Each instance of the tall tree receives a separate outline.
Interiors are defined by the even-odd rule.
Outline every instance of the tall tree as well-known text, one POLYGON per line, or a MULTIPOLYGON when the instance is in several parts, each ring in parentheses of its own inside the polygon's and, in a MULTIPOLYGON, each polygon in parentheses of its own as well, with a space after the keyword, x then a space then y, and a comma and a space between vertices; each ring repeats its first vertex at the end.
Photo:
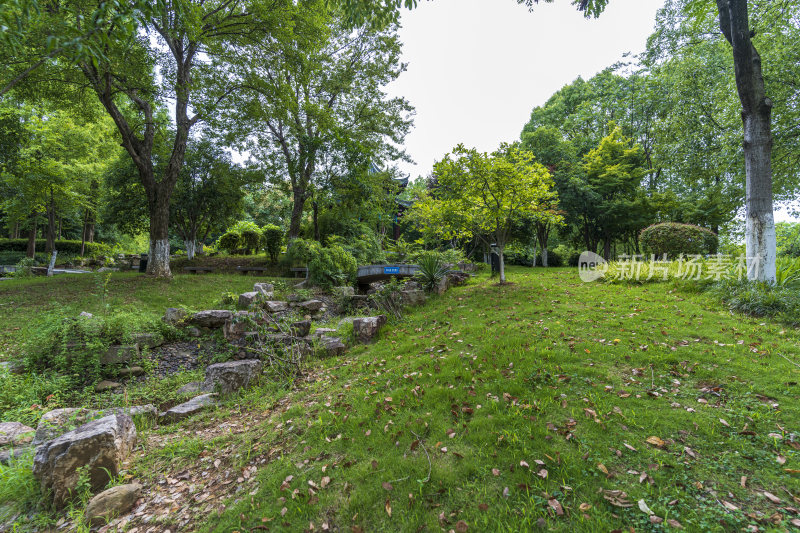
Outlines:
POLYGON ((294 201, 288 232, 290 241, 299 235, 306 201, 313 197, 323 160, 333 153, 360 152, 360 160, 388 161, 405 157, 398 147, 409 129, 411 108, 404 98, 387 98, 383 88, 399 76, 405 67, 400 61, 400 45, 394 25, 384 29, 358 28, 351 31, 337 18, 331 15, 321 0, 297 3, 288 25, 294 29, 291 34, 247 47, 246 52, 250 60, 231 74, 244 89, 233 102, 228 123, 234 137, 245 140, 241 144, 263 163, 277 179, 287 181, 294 201))

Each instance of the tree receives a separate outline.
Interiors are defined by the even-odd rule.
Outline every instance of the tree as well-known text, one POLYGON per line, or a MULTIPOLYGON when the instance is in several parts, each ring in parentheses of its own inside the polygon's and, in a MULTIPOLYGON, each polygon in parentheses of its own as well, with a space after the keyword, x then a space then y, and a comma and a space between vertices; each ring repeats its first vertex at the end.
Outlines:
MULTIPOLYGON (((147 197, 150 240, 149 274, 160 277, 170 276, 169 259, 169 216, 170 198, 180 173, 191 128, 214 111, 215 107, 237 88, 229 84, 221 73, 227 64, 207 61, 211 56, 242 60, 242 56, 221 52, 249 40, 260 41, 272 29, 287 2, 270 3, 253 0, 242 2, 226 0, 161 0, 150 6, 143 2, 132 10, 120 9, 122 19, 114 16, 92 20, 88 33, 84 30, 85 1, 65 2, 65 9, 40 10, 33 29, 26 34, 28 46, 46 55, 48 43, 64 41, 77 32, 80 36, 79 44, 68 48, 76 52, 48 66, 58 74, 46 73, 58 81, 45 86, 57 88, 85 85, 94 93, 116 126, 125 149, 131 157, 147 197), (169 135, 170 152, 160 174, 156 175, 154 147, 157 137, 169 135), (170 128, 160 128, 159 113, 166 108, 174 110, 170 128), (221 68, 215 71, 208 63, 221 68)), ((25 83, 35 85, 36 77, 28 73, 25 83)))
POLYGON ((188 258, 192 259, 195 254, 197 242, 204 242, 212 230, 221 231, 235 220, 242 213, 244 196, 250 183, 254 181, 254 176, 232 163, 229 154, 208 140, 202 140, 195 142, 190 142, 187 148, 185 163, 179 175, 171 204, 170 218, 172 226, 185 243, 188 258))
POLYGON ((611 244, 614 238, 631 229, 637 230, 641 227, 634 214, 643 211, 641 197, 637 194, 644 174, 644 159, 641 147, 633 144, 631 140, 623 136, 620 128, 616 126, 609 135, 602 139, 598 147, 584 156, 584 168, 587 184, 597 199, 595 223, 604 244, 604 256, 607 260, 611 258, 611 244))
POLYGON ((324 159, 335 153, 357 152, 362 160, 396 160, 405 156, 398 148, 410 126, 410 106, 403 98, 386 98, 383 87, 401 74, 405 67, 399 62, 400 46, 394 27, 385 30, 357 29, 351 32, 337 19, 328 14, 322 2, 301 2, 296 7, 290 24, 295 28, 291 35, 246 47, 250 62, 231 74, 245 90, 234 99, 227 123, 233 132, 232 137, 246 140, 240 145, 259 159, 272 176, 289 183, 294 204, 287 234, 290 240, 299 236, 305 202, 314 196, 317 178, 324 159))
POLYGON ((514 225, 522 216, 536 217, 550 208, 556 200, 552 177, 545 167, 535 162, 532 154, 513 146, 504 145, 492 155, 459 145, 442 160, 433 165, 438 186, 412 208, 415 217, 422 225, 424 231, 448 239, 458 236, 464 238, 480 237, 496 248, 500 261, 500 283, 506 283, 504 265, 504 250, 511 238, 514 225))

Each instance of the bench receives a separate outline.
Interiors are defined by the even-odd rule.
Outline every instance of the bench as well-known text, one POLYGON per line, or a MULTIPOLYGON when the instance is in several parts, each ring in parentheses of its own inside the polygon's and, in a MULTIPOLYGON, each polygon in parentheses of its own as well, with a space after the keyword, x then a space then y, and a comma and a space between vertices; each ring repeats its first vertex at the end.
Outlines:
POLYGON ((302 277, 307 278, 308 276, 308 268, 306 267, 294 267, 290 268, 290 270, 294 275, 296 277, 302 277))
POLYGON ((187 272, 189 272, 193 274, 201 273, 203 272, 210 273, 214 272, 214 268, 212 267, 184 267, 183 270, 187 272))
POLYGON ((268 267, 243 266, 237 266, 236 270, 241 273, 245 275, 249 272, 266 272, 272 270, 268 267))

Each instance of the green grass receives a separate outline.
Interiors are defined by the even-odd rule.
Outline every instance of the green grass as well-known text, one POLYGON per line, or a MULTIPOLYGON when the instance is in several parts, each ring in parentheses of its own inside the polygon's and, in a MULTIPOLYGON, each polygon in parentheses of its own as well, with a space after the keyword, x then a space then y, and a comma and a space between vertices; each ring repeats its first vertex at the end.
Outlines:
MULTIPOLYGON (((361 531, 521 531, 544 527, 554 531, 671 531, 668 520, 677 520, 686 531, 737 531, 754 524, 762 531, 791 531, 792 508, 800 503, 800 445, 800 366, 798 330, 766 319, 753 319, 734 314, 706 295, 679 291, 674 284, 614 285, 580 282, 574 269, 509 269, 510 285, 500 286, 485 277, 435 298, 386 327, 377 343, 352 349, 346 356, 311 362, 306 378, 289 385, 268 383, 227 400, 219 408, 174 426, 142 430, 155 438, 132 461, 131 470, 156 493, 164 476, 186 471, 201 474, 215 457, 235 473, 256 464, 255 481, 231 485, 227 507, 211 506, 186 529, 209 531, 296 531, 308 528, 361 531), (663 523, 657 524, 638 506, 641 499, 663 523), (764 490, 781 499, 777 505, 763 495, 764 490), (625 491, 623 500, 609 491, 625 491)), ((198 305, 222 292, 211 277, 195 277, 169 284, 170 299, 185 295, 198 305)), ((145 306, 163 311, 164 300, 145 306)))

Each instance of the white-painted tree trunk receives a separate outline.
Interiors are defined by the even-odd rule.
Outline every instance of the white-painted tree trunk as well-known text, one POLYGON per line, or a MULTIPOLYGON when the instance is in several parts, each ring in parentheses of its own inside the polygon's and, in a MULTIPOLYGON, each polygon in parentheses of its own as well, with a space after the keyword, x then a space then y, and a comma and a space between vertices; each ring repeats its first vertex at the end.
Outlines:
POLYGON ((158 277, 170 277, 171 273, 169 264, 170 252, 169 239, 150 240, 150 251, 147 269, 147 274, 158 277))
POLYGON ((548 250, 545 246, 544 248, 543 246, 541 254, 542 260, 542 266, 544 267, 548 267, 548 250))
POLYGON ((189 241, 184 241, 187 254, 187 258, 190 260, 194 259, 196 251, 196 242, 193 240, 189 241))
POLYGON ((499 264, 500 284, 504 284, 506 281, 504 267, 504 251, 502 248, 498 250, 499 264))
POLYGON ((763 214, 748 214, 746 222, 746 239, 747 273, 748 279, 754 281, 767 281, 774 284, 776 277, 776 234, 772 212, 763 214))

